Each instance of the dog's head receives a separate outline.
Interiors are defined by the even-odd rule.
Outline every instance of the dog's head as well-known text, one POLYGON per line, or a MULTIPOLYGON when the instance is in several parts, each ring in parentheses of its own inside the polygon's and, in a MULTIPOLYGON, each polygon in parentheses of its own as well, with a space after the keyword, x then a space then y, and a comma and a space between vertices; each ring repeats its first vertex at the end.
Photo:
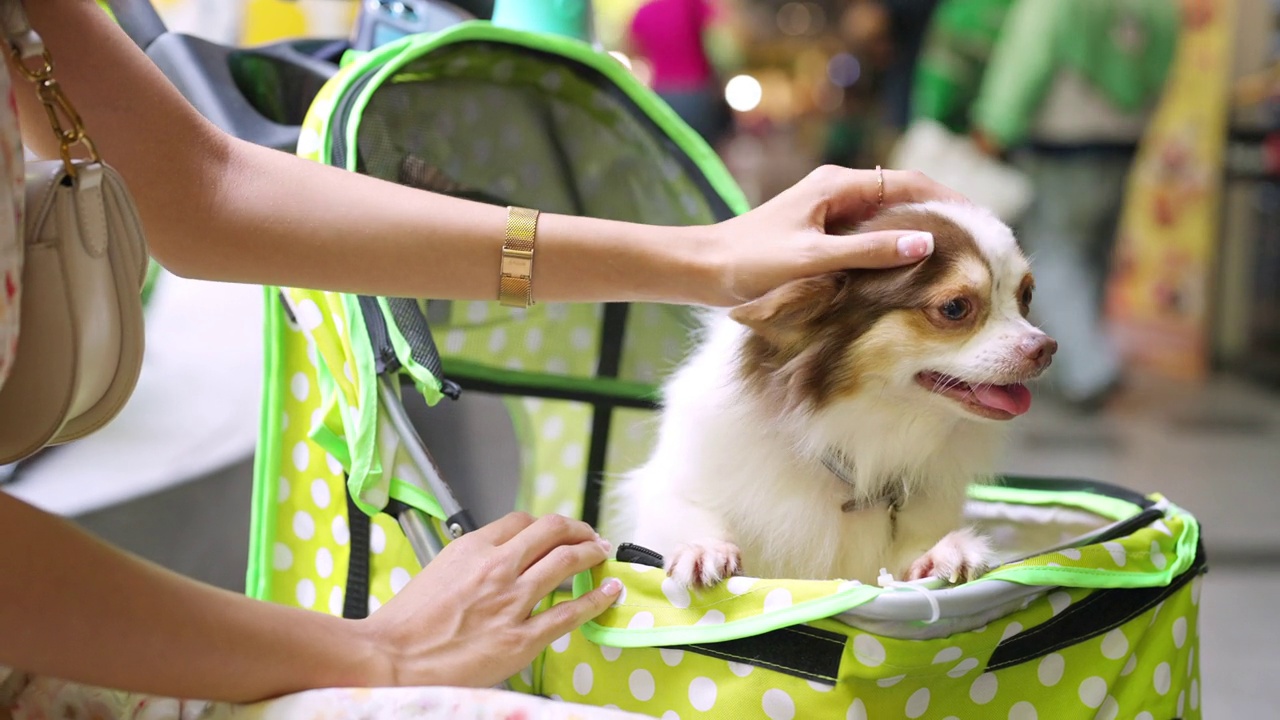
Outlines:
POLYGON ((845 271, 793 282, 732 310, 730 317, 749 328, 739 370, 749 386, 777 394, 788 407, 818 410, 866 390, 896 401, 930 403, 970 419, 1007 420, 1027 412, 1032 397, 1023 383, 1040 375, 1049 365, 1057 343, 1027 320, 1034 284, 1028 263, 1009 228, 989 213, 974 206, 954 203, 927 203, 891 208, 856 229, 860 232, 876 230, 921 230, 933 233, 935 252, 921 263, 895 269, 845 271))

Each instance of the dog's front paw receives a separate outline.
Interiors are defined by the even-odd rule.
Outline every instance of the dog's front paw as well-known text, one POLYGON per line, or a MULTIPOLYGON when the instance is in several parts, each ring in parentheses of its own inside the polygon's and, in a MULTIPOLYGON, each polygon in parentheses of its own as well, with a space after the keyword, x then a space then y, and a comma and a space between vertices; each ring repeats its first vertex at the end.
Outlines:
POLYGON ((909 581, 930 577, 939 577, 953 584, 973 580, 988 571, 996 563, 996 556, 986 539, 967 529, 950 532, 936 543, 934 547, 913 563, 908 574, 909 581))
POLYGON ((741 550, 731 542, 714 539, 709 539, 679 546, 669 557, 666 564, 666 572, 674 581, 684 587, 711 587, 741 571, 741 550))

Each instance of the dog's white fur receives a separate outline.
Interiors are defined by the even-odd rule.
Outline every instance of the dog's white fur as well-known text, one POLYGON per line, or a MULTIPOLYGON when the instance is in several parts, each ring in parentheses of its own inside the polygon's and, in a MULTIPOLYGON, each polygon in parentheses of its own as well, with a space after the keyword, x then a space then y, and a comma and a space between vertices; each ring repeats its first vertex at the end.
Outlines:
POLYGON ((645 546, 665 555, 670 576, 685 585, 710 584, 735 573, 764 577, 874 580, 882 567, 898 575, 953 577, 983 571, 993 557, 985 539, 961 527, 965 487, 994 473, 1003 424, 975 417, 952 400, 930 393, 913 382, 914 374, 928 369, 979 381, 1006 373, 1017 340, 1040 332, 1024 319, 1013 296, 1028 267, 1009 229, 988 213, 972 206, 933 202, 920 207, 945 216, 971 234, 992 270, 993 304, 985 327, 947 357, 930 356, 927 368, 915 360, 904 361, 896 374, 818 411, 784 414, 744 386, 735 369, 748 330, 721 311, 709 311, 695 351, 667 382, 657 445, 646 464, 620 479, 609 498, 613 539, 645 546), (896 536, 891 540, 888 513, 882 508, 843 512, 852 490, 820 462, 824 449, 840 449, 856 465, 852 489, 862 497, 875 497, 890 477, 903 472, 908 499, 897 519, 896 536))

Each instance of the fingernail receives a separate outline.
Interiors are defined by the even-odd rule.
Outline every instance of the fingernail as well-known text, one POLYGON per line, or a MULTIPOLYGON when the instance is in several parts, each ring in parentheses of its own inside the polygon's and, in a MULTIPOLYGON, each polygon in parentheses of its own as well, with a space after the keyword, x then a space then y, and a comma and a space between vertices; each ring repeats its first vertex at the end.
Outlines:
POLYGON ((601 591, 608 596, 615 596, 620 594, 622 587, 622 583, 617 578, 608 578, 601 586, 601 591))
POLYGON ((900 237, 897 241, 897 248, 900 256, 910 258, 919 258, 931 254, 934 248, 934 239, 931 233, 925 232, 918 232, 900 237))
POLYGON ((612 552, 613 547, 611 543, 606 539, 602 538, 597 539, 598 544, 602 547, 607 554, 612 552))

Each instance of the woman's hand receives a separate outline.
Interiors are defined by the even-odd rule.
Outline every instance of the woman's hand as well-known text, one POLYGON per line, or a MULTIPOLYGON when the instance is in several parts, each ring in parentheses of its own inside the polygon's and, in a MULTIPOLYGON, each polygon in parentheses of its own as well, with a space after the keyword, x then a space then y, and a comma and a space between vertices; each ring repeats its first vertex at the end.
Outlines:
MULTIPOLYGON (((856 170, 835 166, 822 166, 795 185, 750 212, 711 227, 699 250, 713 278, 703 303, 719 307, 747 302, 789 281, 844 269, 893 267, 916 262, 932 252, 932 236, 914 231, 886 231, 857 234, 841 234, 838 229, 853 227, 881 210, 879 177, 876 170, 856 170)), ((883 207, 903 203, 936 200, 965 201, 964 197, 917 172, 883 170, 883 207)))
POLYGON ((362 623, 386 662, 386 685, 493 686, 519 672, 554 640, 600 614, 613 603, 620 589, 616 579, 577 599, 560 603, 532 617, 530 612, 561 583, 605 560, 611 548, 586 523, 551 514, 535 521, 526 513, 514 513, 451 542, 398 595, 362 623))

